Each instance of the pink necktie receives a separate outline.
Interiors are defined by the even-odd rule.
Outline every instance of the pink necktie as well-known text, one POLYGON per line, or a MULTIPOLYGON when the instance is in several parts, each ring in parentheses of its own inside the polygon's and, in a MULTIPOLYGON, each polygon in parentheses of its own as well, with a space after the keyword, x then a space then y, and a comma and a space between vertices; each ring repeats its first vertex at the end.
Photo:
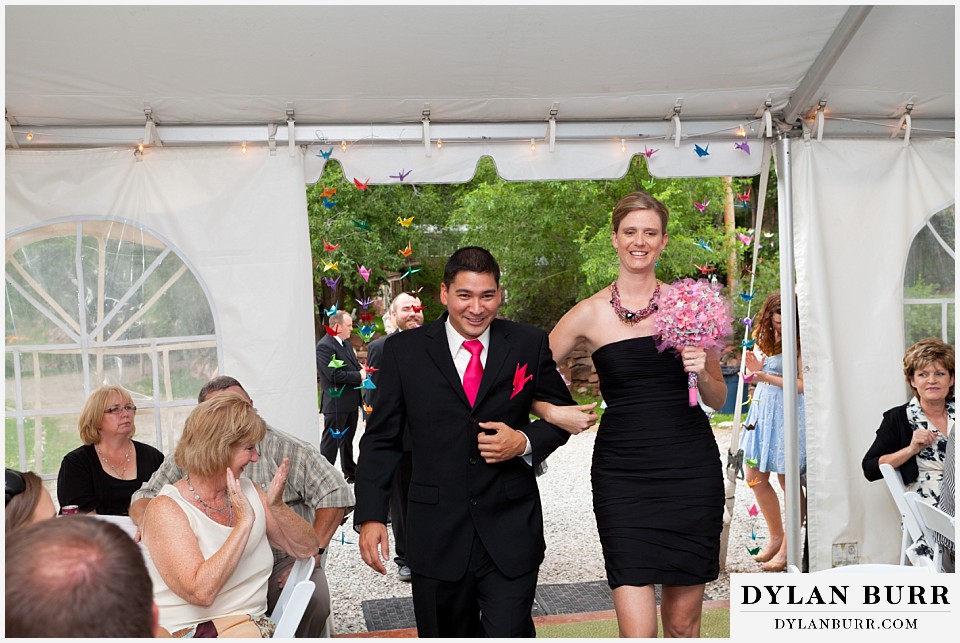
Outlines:
POLYGON ((463 376, 463 387, 469 402, 473 406, 481 383, 483 372, 483 367, 480 358, 480 354, 483 348, 482 343, 478 340, 466 340, 462 345, 471 355, 470 359, 463 376))

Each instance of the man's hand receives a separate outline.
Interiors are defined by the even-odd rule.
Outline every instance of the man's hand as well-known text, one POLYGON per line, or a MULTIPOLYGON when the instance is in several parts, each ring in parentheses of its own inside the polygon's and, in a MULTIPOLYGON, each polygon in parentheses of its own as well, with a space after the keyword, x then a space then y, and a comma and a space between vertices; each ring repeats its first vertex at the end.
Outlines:
POLYGON ((277 575, 278 588, 282 590, 284 587, 292 569, 292 565, 291 565, 277 575))
POLYGON ((506 461, 521 455, 525 451, 527 442, 524 435, 502 422, 481 422, 478 426, 486 431, 494 430, 495 434, 478 433, 478 446, 480 454, 486 463, 491 464, 506 461))
POLYGON ((373 521, 362 522, 359 539, 359 546, 362 559, 371 568, 383 575, 387 574, 384 562, 389 560, 389 543, 385 524, 373 521))

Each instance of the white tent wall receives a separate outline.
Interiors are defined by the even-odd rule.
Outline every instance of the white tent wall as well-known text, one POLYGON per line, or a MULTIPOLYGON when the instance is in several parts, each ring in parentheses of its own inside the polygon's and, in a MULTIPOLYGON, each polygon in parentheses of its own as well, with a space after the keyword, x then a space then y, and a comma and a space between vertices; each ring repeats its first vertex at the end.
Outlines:
POLYGON ((285 150, 272 156, 263 148, 243 154, 236 148, 147 148, 138 163, 132 150, 6 151, 6 234, 49 220, 70 217, 116 217, 152 230, 166 238, 190 263, 212 299, 222 351, 220 374, 234 376, 246 387, 262 416, 271 424, 314 444, 319 444, 312 296, 312 267, 301 154, 288 155, 285 150))
POLYGON ((860 562, 897 563, 900 537, 899 517, 883 482, 868 483, 863 476, 860 462, 873 438, 884 411, 907 401, 902 366, 904 343, 903 278, 907 257, 914 236, 928 218, 955 200, 955 142, 951 140, 912 141, 906 148, 901 140, 876 141, 828 140, 795 143, 792 147, 792 169, 797 288, 805 395, 808 466, 810 570, 831 568, 835 545, 852 543, 858 546, 860 562))

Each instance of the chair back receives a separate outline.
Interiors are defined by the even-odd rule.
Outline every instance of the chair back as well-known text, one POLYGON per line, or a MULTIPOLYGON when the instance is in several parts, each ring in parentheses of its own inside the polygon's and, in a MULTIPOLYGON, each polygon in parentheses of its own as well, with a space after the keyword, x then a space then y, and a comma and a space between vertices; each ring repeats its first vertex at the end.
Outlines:
POLYGON ((954 524, 954 519, 939 509, 927 503, 915 492, 907 492, 905 496, 908 503, 918 517, 925 541, 934 551, 933 567, 935 571, 943 572, 943 547, 936 535, 941 534, 953 542, 955 533, 954 524))
POLYGON ((294 638, 297 628, 309 602, 315 590, 315 584, 311 579, 315 566, 315 557, 295 560, 270 619, 277 623, 274 638, 294 638))
POLYGON ((905 565, 907 560, 906 553, 907 548, 924 535, 916 514, 905 498, 906 490, 900 472, 889 464, 880 464, 879 467, 888 490, 893 499, 900 514, 901 521, 902 535, 900 558, 900 565, 905 565))

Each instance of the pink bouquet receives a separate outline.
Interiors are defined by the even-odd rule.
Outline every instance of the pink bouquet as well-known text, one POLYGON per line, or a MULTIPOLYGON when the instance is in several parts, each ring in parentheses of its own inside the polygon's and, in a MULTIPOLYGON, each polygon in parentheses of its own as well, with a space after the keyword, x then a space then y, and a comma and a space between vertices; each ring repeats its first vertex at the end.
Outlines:
MULTIPOLYGON (((720 288, 704 279, 685 278, 674 283, 668 293, 661 296, 657 310, 653 318, 655 327, 662 336, 657 348, 661 351, 671 348, 678 350, 685 346, 696 346, 706 350, 723 347, 725 337, 732 335, 732 316, 730 304, 720 293, 720 288)), ((688 376, 689 403, 691 407, 697 405, 697 374, 690 372, 688 376)))

